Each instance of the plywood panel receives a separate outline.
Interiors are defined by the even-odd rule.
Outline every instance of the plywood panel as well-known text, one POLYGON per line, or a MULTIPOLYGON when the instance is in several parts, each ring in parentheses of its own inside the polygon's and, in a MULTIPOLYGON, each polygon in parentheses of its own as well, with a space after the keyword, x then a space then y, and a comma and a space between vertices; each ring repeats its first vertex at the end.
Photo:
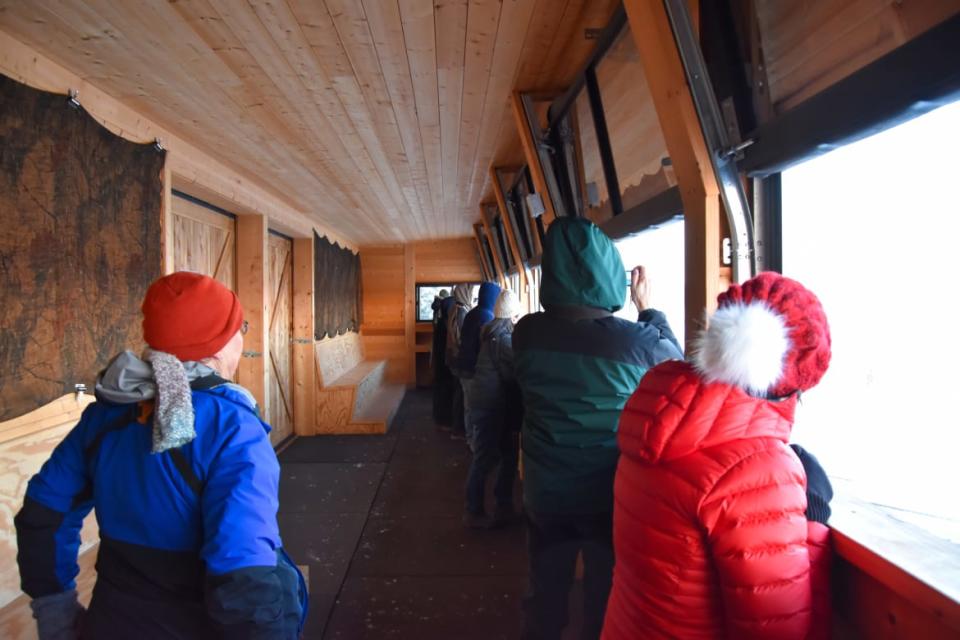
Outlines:
POLYGON ((180 197, 174 196, 172 203, 173 231, 173 271, 192 271, 213 277, 232 290, 236 290, 235 271, 235 223, 234 219, 209 209, 180 197))
POLYGON ((330 386, 339 378, 356 366, 364 359, 364 354, 360 336, 357 332, 349 332, 339 336, 316 341, 315 346, 315 354, 318 373, 317 383, 322 387, 330 386))
MULTIPOLYGON (((75 420, 69 420, 51 428, 0 444, 0 607, 5 605, 20 595, 20 581, 16 558, 16 536, 13 519, 21 507, 29 479, 38 472, 55 447, 75 425, 75 420)), ((86 550, 96 543, 98 534, 95 518, 91 514, 85 521, 82 533, 82 550, 86 550)))
MULTIPOLYGON (((0 610, 0 636, 6 640, 38 640, 36 624, 30 609, 30 599, 24 594, 9 603, 0 610)), ((96 579, 95 563, 99 546, 95 545, 85 552, 80 554, 78 562, 80 572, 77 578, 77 585, 78 599, 81 605, 85 607, 89 606, 96 579)))
POLYGON ((759 0, 755 3, 771 97, 777 110, 782 111, 790 108, 833 84, 960 11, 960 0, 914 0, 907 2, 894 2, 890 0, 822 0, 818 2, 799 0, 759 0))
POLYGON ((268 242, 269 269, 268 280, 269 354, 269 363, 267 373, 267 390, 269 397, 267 408, 268 423, 272 426, 271 442, 275 445, 293 433, 292 375, 292 341, 293 331, 292 243, 289 239, 270 234, 268 242))

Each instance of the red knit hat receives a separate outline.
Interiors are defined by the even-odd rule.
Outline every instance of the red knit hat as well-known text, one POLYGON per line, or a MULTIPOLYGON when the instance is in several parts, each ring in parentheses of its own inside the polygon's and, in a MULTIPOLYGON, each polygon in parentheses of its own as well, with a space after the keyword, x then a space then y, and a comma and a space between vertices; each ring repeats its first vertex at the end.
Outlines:
POLYGON ((177 272, 156 280, 149 288, 142 304, 144 341, 153 349, 173 354, 182 361, 196 361, 213 355, 220 351, 240 329, 243 321, 242 308, 236 295, 216 280, 207 276, 189 272, 177 272))
POLYGON ((831 356, 831 338, 826 315, 818 298, 797 281, 772 272, 764 272, 740 285, 735 284, 718 296, 718 308, 699 342, 695 358, 698 369, 709 379, 735 384, 756 393, 779 397, 810 389, 818 383, 828 368, 831 356))

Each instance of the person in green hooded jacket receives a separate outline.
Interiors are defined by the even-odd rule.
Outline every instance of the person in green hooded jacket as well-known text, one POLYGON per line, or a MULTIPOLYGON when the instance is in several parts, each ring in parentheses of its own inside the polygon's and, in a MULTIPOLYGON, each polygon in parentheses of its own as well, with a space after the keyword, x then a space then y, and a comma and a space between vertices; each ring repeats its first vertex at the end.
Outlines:
POLYGON ((559 218, 551 225, 543 243, 541 301, 545 311, 525 316, 516 326, 513 336, 516 375, 521 387, 525 409, 522 436, 525 514, 527 518, 531 584, 524 601, 525 620, 523 636, 526 640, 559 638, 567 622, 567 601, 578 555, 582 550, 584 563, 584 609, 582 638, 599 638, 612 579, 613 560, 612 535, 613 485, 618 456, 616 433, 621 410, 646 371, 665 359, 683 359, 682 351, 663 313, 647 307, 645 275, 641 267, 634 270, 631 294, 640 314, 636 323, 613 316, 625 303, 627 287, 624 265, 611 240, 595 225, 584 218, 559 218))

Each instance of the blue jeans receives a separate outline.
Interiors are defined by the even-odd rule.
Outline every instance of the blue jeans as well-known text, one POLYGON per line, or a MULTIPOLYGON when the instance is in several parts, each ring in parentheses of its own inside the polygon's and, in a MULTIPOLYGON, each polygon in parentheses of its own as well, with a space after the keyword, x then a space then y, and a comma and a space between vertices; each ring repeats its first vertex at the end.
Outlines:
POLYGON ((471 447, 473 452, 473 459, 468 474, 466 489, 466 510, 474 514, 483 514, 485 510, 485 489, 487 476, 499 465, 499 469, 494 490, 495 497, 498 507, 513 508, 513 489, 517 471, 519 448, 515 433, 507 428, 502 412, 471 408, 468 416, 471 423, 468 427, 468 433, 472 433, 471 447))

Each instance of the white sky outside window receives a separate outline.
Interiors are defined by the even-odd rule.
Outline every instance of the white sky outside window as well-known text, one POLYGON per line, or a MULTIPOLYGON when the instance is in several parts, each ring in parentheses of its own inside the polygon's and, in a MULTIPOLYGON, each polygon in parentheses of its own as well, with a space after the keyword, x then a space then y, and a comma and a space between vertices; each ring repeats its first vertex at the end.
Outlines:
MULTIPOLYGON (((614 242, 628 273, 636 265, 645 265, 651 285, 651 306, 665 313, 669 323, 680 344, 684 345, 684 294, 685 290, 684 275, 684 224, 681 218, 614 242)), ((633 321, 637 320, 637 311, 629 297, 629 274, 625 273, 625 306, 614 315, 633 321)))
POLYGON ((960 176, 956 147, 960 146, 960 101, 790 169, 782 174, 784 274, 799 280, 821 298, 831 327, 833 356, 829 371, 819 385, 803 396, 792 439, 815 453, 830 476, 849 480, 857 496, 902 512, 904 518, 924 525, 924 513, 938 517, 930 530, 955 540, 960 529, 960 416, 955 408, 960 353, 957 272, 960 207, 956 189, 960 176))

